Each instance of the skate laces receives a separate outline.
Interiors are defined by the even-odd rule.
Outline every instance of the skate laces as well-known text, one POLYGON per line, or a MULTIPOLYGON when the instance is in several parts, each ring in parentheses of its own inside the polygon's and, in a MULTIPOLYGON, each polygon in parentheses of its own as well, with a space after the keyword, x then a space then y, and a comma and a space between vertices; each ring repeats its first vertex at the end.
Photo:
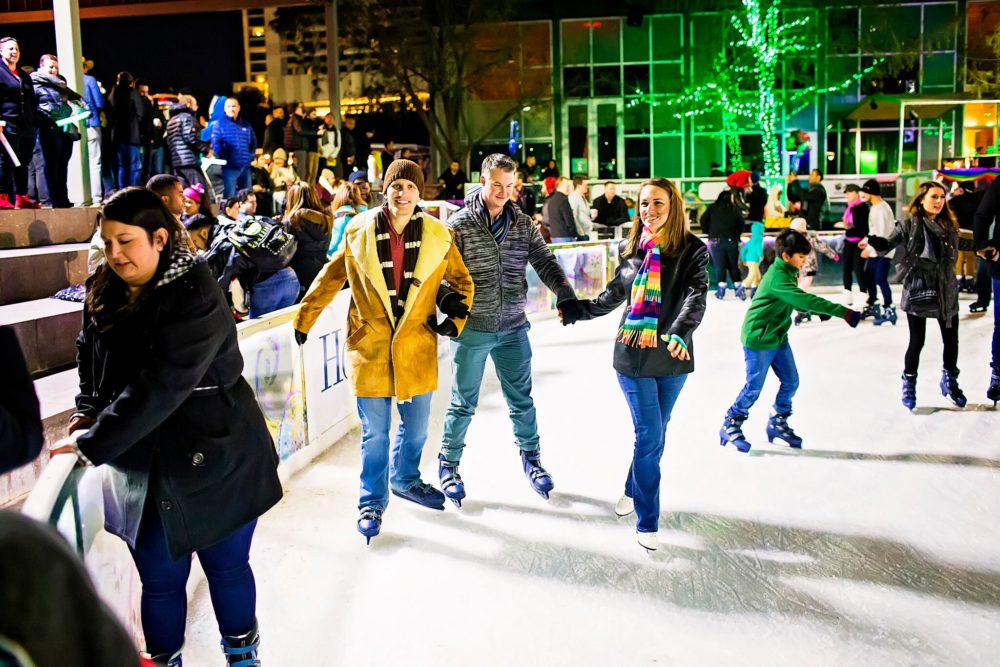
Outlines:
POLYGON ((360 516, 361 520, 377 520, 381 518, 382 512, 381 508, 375 507, 367 507, 362 510, 360 516))

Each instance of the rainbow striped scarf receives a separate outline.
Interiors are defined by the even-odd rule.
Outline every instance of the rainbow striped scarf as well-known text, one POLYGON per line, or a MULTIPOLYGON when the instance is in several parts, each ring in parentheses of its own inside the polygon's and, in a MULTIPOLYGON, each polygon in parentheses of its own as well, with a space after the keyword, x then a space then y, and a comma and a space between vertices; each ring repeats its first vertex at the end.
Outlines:
POLYGON ((630 304, 625 320, 619 332, 618 340, 626 345, 641 348, 657 348, 659 318, 661 303, 661 268, 659 236, 652 236, 644 232, 639 245, 646 253, 632 286, 630 304))

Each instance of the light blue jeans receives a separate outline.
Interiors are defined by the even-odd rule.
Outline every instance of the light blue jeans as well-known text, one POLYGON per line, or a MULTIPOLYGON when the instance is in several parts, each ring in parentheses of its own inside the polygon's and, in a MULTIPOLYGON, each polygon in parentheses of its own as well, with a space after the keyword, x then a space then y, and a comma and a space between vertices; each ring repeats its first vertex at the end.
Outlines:
POLYGON ((515 329, 493 333, 478 331, 467 328, 451 342, 453 379, 450 404, 444 421, 442 453, 448 461, 459 462, 465 446, 465 437, 479 401, 479 395, 487 358, 492 358, 507 403, 517 445, 524 451, 538 450, 538 441, 536 413, 531 395, 531 363, 532 353, 528 337, 529 323, 515 329))
POLYGON ((359 509, 372 506, 385 510, 389 499, 389 486, 398 491, 406 491, 420 480, 419 465, 424 444, 427 438, 429 415, 433 391, 413 397, 412 401, 396 404, 401 420, 390 454, 390 428, 393 397, 357 398, 358 412, 362 427, 362 464, 359 509))
POLYGON ((744 347, 746 370, 746 382, 738 397, 727 413, 727 417, 746 418, 750 409, 759 397, 769 370, 773 370, 780 383, 773 408, 774 414, 787 415, 792 413, 792 399, 799 385, 799 377, 790 345, 786 342, 780 348, 768 350, 752 350, 744 347))

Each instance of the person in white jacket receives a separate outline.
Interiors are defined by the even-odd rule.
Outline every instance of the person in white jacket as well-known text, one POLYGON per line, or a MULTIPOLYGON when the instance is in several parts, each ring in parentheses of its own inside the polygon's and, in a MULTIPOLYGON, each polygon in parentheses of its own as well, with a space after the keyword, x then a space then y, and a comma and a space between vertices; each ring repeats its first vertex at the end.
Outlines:
MULTIPOLYGON (((875 314, 874 325, 880 325, 888 321, 895 325, 897 316, 893 303, 889 279, 889 272, 892 258, 873 254, 867 258, 866 265, 868 304, 873 310, 877 310, 877 298, 879 289, 882 294, 883 303, 880 312, 875 314)), ((881 186, 877 180, 869 179, 861 186, 862 196, 870 205, 869 220, 869 235, 887 239, 894 230, 896 217, 891 207, 881 196, 881 186)))
POLYGON ((568 195, 569 202, 573 211, 578 235, 578 241, 584 241, 589 240, 589 234, 593 228, 593 224, 588 197, 589 191, 589 187, 584 177, 573 177, 572 184, 573 190, 568 195))

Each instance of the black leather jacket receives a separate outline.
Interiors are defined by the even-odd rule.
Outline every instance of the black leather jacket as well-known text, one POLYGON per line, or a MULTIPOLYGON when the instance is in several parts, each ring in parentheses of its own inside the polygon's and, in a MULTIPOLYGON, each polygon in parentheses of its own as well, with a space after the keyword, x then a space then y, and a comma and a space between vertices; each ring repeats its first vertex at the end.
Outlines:
MULTIPOLYGON (((706 245, 696 237, 689 235, 686 247, 678 257, 662 257, 661 268, 662 301, 659 319, 658 332, 659 336, 676 334, 685 341, 692 358, 683 362, 671 357, 663 340, 659 340, 656 348, 640 348, 628 346, 619 341, 614 348, 614 367, 617 372, 632 377, 659 377, 689 373, 694 370, 693 332, 701 322, 705 311, 708 282, 707 268, 709 257, 706 245)), ((620 263, 613 278, 598 298, 583 302, 589 319, 609 313, 625 302, 630 304, 632 285, 646 253, 640 251, 627 259, 621 255, 626 242, 619 244, 620 263)))

